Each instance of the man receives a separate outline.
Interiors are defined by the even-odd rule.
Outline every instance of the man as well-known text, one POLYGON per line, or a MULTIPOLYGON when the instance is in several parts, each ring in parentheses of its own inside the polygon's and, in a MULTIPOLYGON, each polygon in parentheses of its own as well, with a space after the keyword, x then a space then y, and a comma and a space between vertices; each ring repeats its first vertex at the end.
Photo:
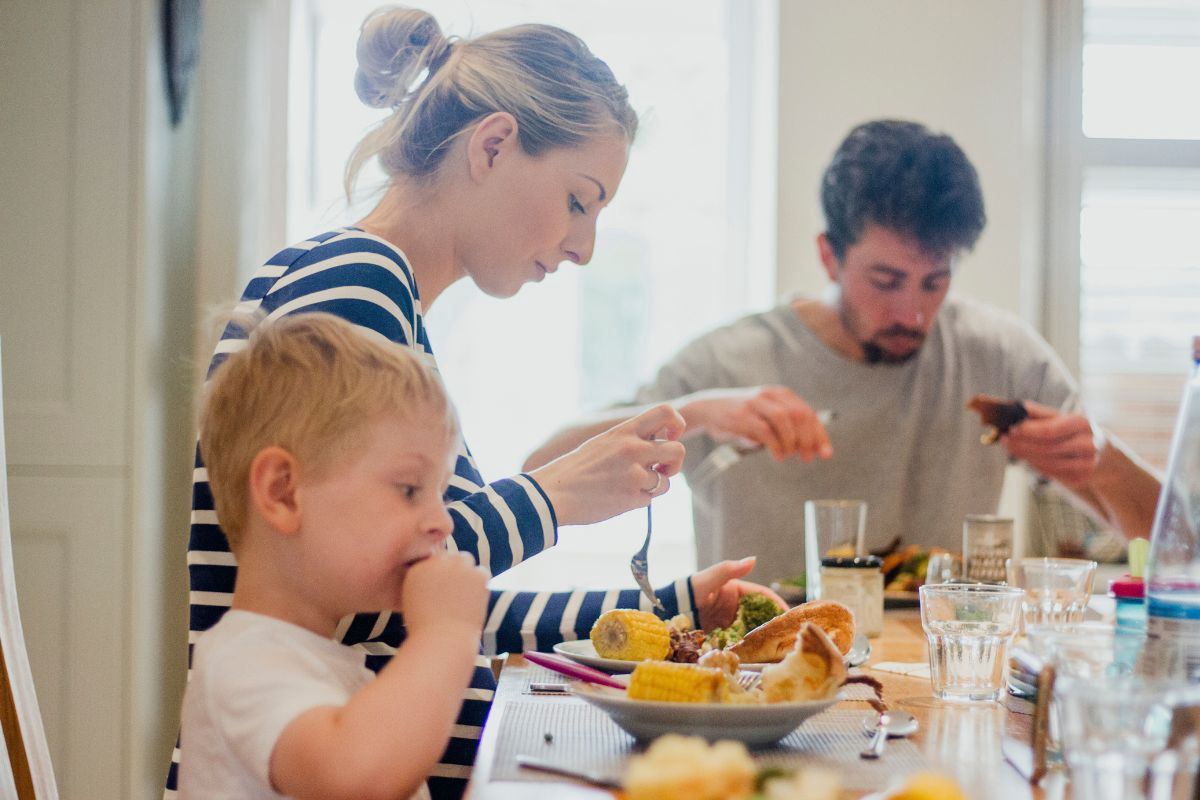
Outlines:
MULTIPOLYGON (((980 303, 947 295, 959 256, 973 247, 986 222, 976 170, 953 140, 912 122, 882 120, 859 125, 841 144, 823 175, 821 194, 827 229, 817 239, 819 258, 833 286, 830 295, 820 299, 797 297, 702 336, 682 349, 636 397, 637 404, 671 401, 687 421, 685 475, 690 474, 721 441, 748 440, 765 448, 692 488, 699 563, 757 553, 757 581, 790 577, 803 573, 803 502, 815 498, 856 498, 868 501, 867 545, 876 549, 895 539, 959 550, 964 515, 996 512, 1006 466, 1012 458, 1068 490, 1093 515, 1129 536, 1148 535, 1160 483, 1113 439, 1102 435, 1081 412, 1077 386, 1049 345, 1020 320, 980 303), (1023 400, 1030 416, 989 447, 980 441, 981 423, 964 405, 978 392, 1023 400), (836 412, 826 427, 818 420, 817 409, 836 412)), ((560 432, 529 458, 528 470, 634 413, 625 408, 560 432)))

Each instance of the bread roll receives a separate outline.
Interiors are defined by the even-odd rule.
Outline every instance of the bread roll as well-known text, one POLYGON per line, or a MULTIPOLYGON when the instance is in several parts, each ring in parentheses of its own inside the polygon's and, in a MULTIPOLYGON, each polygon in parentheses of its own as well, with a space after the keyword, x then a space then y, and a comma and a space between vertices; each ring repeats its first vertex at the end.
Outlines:
POLYGON ((744 663, 773 663, 781 661, 792 648, 803 623, 810 622, 821 628, 833 642, 842 655, 848 652, 853 642, 855 626, 852 612, 845 606, 835 601, 822 600, 801 604, 747 633, 741 641, 729 648, 744 663))

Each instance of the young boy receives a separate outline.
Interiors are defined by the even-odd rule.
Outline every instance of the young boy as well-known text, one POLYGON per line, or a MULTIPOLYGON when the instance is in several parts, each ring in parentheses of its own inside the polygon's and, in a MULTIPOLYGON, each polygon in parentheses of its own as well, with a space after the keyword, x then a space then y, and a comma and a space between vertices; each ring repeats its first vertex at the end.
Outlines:
POLYGON ((443 544, 453 527, 442 500, 453 465, 457 433, 454 413, 437 378, 405 348, 371 338, 338 317, 314 312, 262 323, 252 330, 245 348, 233 354, 214 372, 202 412, 200 445, 222 527, 237 558, 238 572, 231 610, 196 642, 183 712, 180 796, 184 798, 427 798, 424 781, 444 749, 474 665, 487 600, 486 575, 467 554, 447 553, 443 544), (333 640, 338 621, 355 612, 403 609, 407 640, 377 677, 363 665, 363 654, 333 640))

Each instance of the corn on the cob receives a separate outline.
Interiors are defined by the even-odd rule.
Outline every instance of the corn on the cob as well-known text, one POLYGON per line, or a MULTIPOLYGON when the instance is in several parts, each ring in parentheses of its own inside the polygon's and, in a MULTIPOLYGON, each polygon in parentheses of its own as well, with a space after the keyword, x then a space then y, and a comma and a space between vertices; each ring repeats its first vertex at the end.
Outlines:
POLYGON ((728 686, 723 672, 718 669, 678 663, 657 661, 640 663, 632 674, 627 695, 633 699, 674 702, 723 702, 728 694, 728 686))
POLYGON ((650 612, 628 609, 615 609, 604 613, 596 622, 590 632, 590 637, 598 655, 604 658, 632 661, 665 659, 670 651, 670 637, 667 625, 650 612))

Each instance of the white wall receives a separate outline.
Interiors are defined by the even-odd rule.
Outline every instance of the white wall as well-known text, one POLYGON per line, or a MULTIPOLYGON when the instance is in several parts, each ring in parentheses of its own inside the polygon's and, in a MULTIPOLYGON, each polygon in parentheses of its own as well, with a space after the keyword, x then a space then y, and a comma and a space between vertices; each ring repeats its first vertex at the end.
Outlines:
POLYGON ((1039 319, 1043 140, 1044 136, 1044 17, 1043 0, 780 0, 780 53, 778 286, 781 293, 820 290, 828 282, 818 268, 814 241, 823 226, 818 199, 820 174, 840 140, 856 124, 873 118, 898 117, 916 120, 956 138, 980 173, 989 222, 982 238, 953 282, 955 290, 985 298, 1032 321, 1039 319))

